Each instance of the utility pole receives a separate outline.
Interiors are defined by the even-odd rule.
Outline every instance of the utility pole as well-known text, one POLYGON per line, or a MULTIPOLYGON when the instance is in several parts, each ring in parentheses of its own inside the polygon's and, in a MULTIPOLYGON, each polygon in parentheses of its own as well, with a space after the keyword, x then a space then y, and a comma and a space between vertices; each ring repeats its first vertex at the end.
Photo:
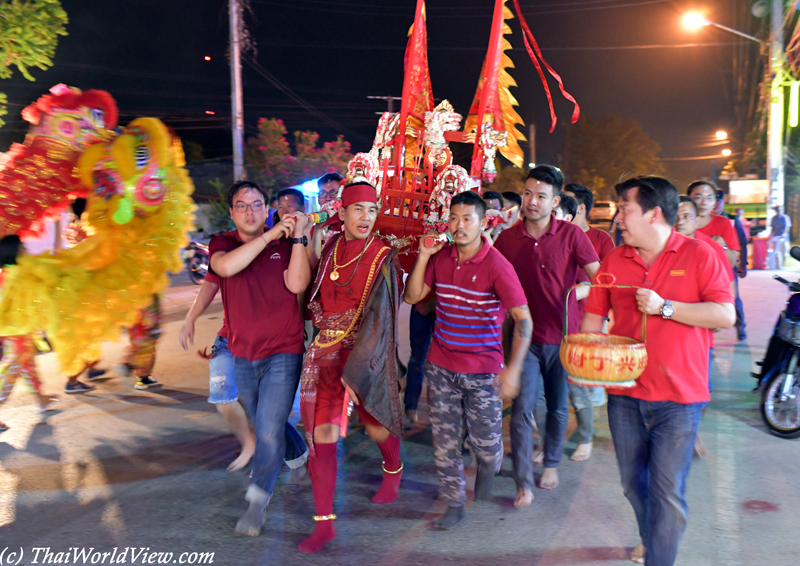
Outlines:
POLYGON ((784 165, 783 128, 784 124, 783 45, 783 0, 772 0, 771 13, 771 36, 769 66, 769 71, 772 75, 772 81, 770 85, 770 100, 768 110, 767 170, 770 190, 767 205, 767 226, 773 216, 772 207, 779 205, 784 206, 785 199, 784 184, 784 165))
POLYGON ((536 163, 536 127, 534 123, 529 123, 529 166, 534 167, 536 163))
POLYGON ((376 99, 383 100, 387 101, 388 106, 387 111, 391 113, 394 112, 393 107, 393 101, 401 101, 403 97, 387 96, 367 96, 368 99, 376 99))
POLYGON ((241 69, 240 47, 241 15, 239 0, 229 0, 230 48, 231 90, 232 125, 233 157, 233 168, 234 182, 245 178, 244 164, 243 137, 244 128, 243 123, 243 115, 241 69))

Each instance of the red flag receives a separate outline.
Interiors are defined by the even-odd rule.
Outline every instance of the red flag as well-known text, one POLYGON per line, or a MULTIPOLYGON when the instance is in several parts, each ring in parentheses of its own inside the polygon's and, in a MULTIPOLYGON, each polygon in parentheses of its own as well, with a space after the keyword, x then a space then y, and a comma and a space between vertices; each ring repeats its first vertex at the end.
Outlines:
POLYGON ((495 0, 495 5, 489 45, 479 84, 480 99, 477 111, 470 109, 470 114, 477 114, 476 137, 470 174, 473 177, 480 177, 483 166, 483 153, 480 148, 479 141, 484 128, 484 115, 491 112, 496 122, 502 114, 498 95, 499 73, 501 69, 501 64, 505 0, 495 0))
POLYGON ((399 150, 403 147, 407 124, 409 115, 424 123, 425 113, 432 110, 434 106, 428 62, 427 51, 427 38, 424 0, 417 0, 416 10, 414 23, 409 33, 409 39, 405 55, 405 71, 400 119, 397 137, 394 144, 395 160, 397 167, 396 178, 399 178, 399 169, 402 165, 399 158, 399 150))

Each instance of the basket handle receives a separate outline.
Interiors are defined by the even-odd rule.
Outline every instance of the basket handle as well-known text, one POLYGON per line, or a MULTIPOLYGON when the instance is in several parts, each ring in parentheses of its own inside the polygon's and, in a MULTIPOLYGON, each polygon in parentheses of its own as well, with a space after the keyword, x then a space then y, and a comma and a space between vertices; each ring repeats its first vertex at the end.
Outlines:
MULTIPOLYGON (((593 284, 589 282, 581 282, 577 283, 571 287, 566 296, 563 324, 563 337, 566 337, 568 333, 568 318, 569 298, 571 293, 578 288, 583 286, 605 288, 620 288, 639 289, 642 287, 627 285, 617 285, 615 275, 605 272, 597 275, 596 278, 597 283, 593 284), (603 279, 604 275, 607 279, 603 279)), ((647 313, 642 312, 641 338, 642 342, 646 343, 646 328, 647 313)))

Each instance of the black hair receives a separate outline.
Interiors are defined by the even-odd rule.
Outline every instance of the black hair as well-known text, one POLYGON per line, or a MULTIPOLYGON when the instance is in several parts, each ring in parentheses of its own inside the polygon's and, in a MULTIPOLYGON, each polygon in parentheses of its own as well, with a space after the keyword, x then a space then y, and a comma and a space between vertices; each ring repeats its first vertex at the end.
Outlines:
POLYGON ((505 201, 512 202, 516 205, 521 208, 522 204, 522 200, 521 195, 515 192, 511 191, 506 191, 502 193, 505 201))
POLYGON ((691 203, 693 206, 696 214, 699 214, 699 210, 697 204, 694 200, 687 196, 683 195, 682 194, 679 198, 679 204, 684 203, 691 203))
POLYGON ((269 202, 270 206, 273 202, 277 202, 278 201, 278 197, 276 196, 272 196, 269 200, 269 202))
POLYGON ((265 203, 270 202, 268 193, 260 184, 252 181, 241 180, 232 184, 228 191, 227 198, 229 208, 233 208, 233 202, 234 198, 239 191, 243 189, 248 190, 255 190, 263 195, 265 203))
POLYGON ((16 261, 22 246, 22 243, 20 237, 16 235, 9 235, 0 239, 0 267, 5 267, 10 265, 14 265, 18 262, 16 261))
POLYGON ((341 174, 333 172, 323 175, 317 182, 318 187, 320 187, 324 184, 331 181, 337 181, 342 182, 343 178, 341 174))
POLYGON ((71 203, 71 208, 74 215, 78 218, 82 216, 86 209, 87 201, 85 198, 77 198, 71 203))
POLYGON ((494 191, 486 191, 482 194, 482 198, 486 201, 493 199, 497 199, 499 202, 501 210, 504 206, 504 199, 502 194, 498 192, 494 191))
POLYGON ((484 219, 487 209, 486 204, 482 196, 475 192, 471 191, 465 191, 454 196, 451 201, 450 205, 451 211, 453 206, 457 205, 470 206, 474 206, 477 213, 480 219, 484 219))
POLYGON ((665 220, 670 226, 674 226, 676 222, 679 203, 678 193, 675 187, 666 179, 653 176, 639 176, 623 181, 615 186, 616 193, 621 199, 630 190, 638 187, 636 201, 644 213, 659 207, 665 220))
POLYGON ((576 199, 568 195, 562 194, 560 200, 558 207, 565 216, 570 214, 573 221, 576 216, 578 207, 578 203, 576 199))
POLYGON ((539 165, 528 171, 527 179, 532 179, 551 185, 553 188, 553 196, 558 196, 563 188, 564 182, 564 178, 560 169, 554 166, 548 165, 539 165))
POLYGON ((580 184, 571 183, 566 185, 562 190, 573 193, 575 198, 579 204, 583 204, 585 207, 585 212, 587 217, 593 206, 594 196, 591 190, 580 184))
POLYGON ((716 197, 717 186, 713 182, 709 181, 697 180, 688 185, 686 192, 690 197, 694 189, 700 186, 706 185, 710 187, 714 192, 716 197))
POLYGON ((292 196, 296 199, 298 208, 304 211, 305 207, 305 198, 302 192, 297 189, 293 188, 285 188, 278 192, 277 197, 278 200, 285 196, 292 196))

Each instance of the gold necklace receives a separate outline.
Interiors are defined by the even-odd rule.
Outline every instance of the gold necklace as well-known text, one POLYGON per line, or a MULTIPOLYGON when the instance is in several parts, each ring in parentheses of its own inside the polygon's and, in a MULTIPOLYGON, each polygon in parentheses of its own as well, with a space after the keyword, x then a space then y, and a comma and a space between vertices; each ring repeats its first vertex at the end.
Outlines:
POLYGON ((343 265, 338 265, 337 258, 340 241, 346 237, 343 235, 337 240, 333 255, 333 268, 330 275, 330 279, 333 281, 337 281, 340 277, 338 270, 346 267, 361 259, 374 237, 372 234, 366 243, 361 253, 350 261, 343 265))

